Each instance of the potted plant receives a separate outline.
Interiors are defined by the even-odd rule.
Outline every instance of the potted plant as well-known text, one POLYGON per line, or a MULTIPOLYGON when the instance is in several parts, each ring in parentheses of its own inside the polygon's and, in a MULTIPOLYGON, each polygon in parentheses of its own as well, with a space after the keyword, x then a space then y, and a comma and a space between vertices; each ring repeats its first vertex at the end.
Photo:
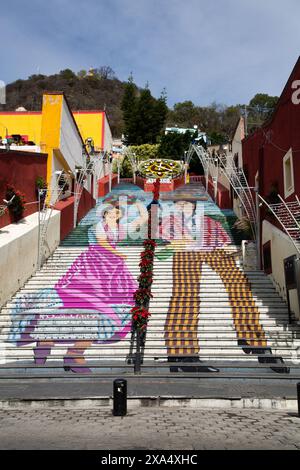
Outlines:
POLYGON ((15 189, 13 185, 9 184, 7 184, 6 189, 5 198, 8 202, 8 208, 13 220, 13 222, 17 222, 23 218, 23 216, 25 209, 25 195, 19 191, 15 189))
POLYGON ((47 184, 43 177, 39 176, 35 180, 37 199, 38 197, 40 201, 40 205, 43 206, 44 204, 47 192, 47 184))

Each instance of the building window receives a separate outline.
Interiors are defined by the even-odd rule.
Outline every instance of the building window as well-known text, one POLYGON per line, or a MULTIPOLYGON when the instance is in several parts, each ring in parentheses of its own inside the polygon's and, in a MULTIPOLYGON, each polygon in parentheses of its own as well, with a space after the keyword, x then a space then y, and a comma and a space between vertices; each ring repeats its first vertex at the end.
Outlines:
POLYGON ((294 193, 295 189, 294 188, 294 177, 293 162, 292 149, 290 149, 284 157, 283 160, 284 185, 284 194, 285 198, 289 197, 290 195, 294 193))
POLYGON ((272 269, 271 250, 271 241, 267 241, 263 246, 263 260, 264 270, 266 274, 270 274, 272 273, 272 269))

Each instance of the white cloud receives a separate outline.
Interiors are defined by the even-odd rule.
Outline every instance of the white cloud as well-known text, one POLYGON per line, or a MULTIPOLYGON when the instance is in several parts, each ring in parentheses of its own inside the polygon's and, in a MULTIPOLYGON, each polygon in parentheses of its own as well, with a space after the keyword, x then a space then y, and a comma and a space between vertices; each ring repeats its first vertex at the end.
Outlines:
POLYGON ((3 12, 0 20, 2 43, 10 45, 2 59, 0 78, 7 82, 36 73, 39 65, 41 73, 53 73, 63 68, 79 69, 106 64, 111 66, 124 81, 132 70, 136 82, 142 87, 148 80, 153 94, 158 95, 163 87, 167 87, 169 103, 190 99, 199 104, 208 104, 214 100, 228 104, 248 101, 257 92, 279 94, 298 56, 300 33, 298 22, 300 7, 298 0, 285 0, 284 7, 281 0, 195 0, 75 0, 53 0, 48 4, 34 0, 25 3, 21 0, 10 0, 10 7, 3 12))

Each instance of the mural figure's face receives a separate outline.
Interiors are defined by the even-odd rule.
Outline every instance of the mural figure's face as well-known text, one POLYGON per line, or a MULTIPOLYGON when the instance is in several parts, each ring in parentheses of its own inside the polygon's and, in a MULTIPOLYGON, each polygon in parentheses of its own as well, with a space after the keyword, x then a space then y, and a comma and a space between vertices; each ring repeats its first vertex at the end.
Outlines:
POLYGON ((104 215, 105 222, 109 224, 114 224, 118 222, 122 216, 122 211, 118 208, 114 207, 106 211, 104 215))
POLYGON ((185 201, 179 201, 175 203, 175 208, 176 212, 181 213, 183 213, 186 217, 190 217, 193 215, 194 209, 194 204, 193 202, 185 201))

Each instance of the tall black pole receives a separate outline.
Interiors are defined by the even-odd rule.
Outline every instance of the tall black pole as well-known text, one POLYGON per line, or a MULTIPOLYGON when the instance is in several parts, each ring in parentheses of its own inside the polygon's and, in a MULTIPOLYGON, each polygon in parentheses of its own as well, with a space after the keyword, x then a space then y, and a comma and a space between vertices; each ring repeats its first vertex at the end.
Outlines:
POLYGON ((134 373, 136 374, 140 374, 141 372, 141 344, 140 329, 138 328, 136 328, 136 354, 134 366, 134 373))

